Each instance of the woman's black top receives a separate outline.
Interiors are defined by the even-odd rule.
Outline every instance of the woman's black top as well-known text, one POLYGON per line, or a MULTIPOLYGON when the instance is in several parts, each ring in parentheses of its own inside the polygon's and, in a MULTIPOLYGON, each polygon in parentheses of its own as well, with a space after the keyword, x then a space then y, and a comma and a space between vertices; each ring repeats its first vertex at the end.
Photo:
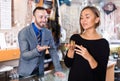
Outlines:
POLYGON ((75 53, 74 52, 74 57, 73 59, 68 57, 67 58, 67 53, 64 60, 66 66, 70 68, 69 77, 68 76, 68 81, 105 81, 106 77, 106 72, 108 60, 110 50, 109 48, 109 44, 107 40, 103 38, 94 40, 89 40, 82 38, 79 34, 75 34, 71 36, 70 40, 74 40, 77 45, 81 45, 85 47, 97 62, 98 64, 99 65, 95 68, 93 70, 90 66, 90 65, 86 59, 85 59, 81 56, 75 53))

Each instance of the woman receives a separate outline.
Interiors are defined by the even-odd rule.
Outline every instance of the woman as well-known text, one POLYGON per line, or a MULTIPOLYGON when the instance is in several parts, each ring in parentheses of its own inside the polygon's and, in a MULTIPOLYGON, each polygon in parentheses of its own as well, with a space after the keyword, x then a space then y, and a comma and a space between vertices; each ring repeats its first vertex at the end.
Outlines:
POLYGON ((108 61, 109 53, 110 49, 109 48, 109 44, 107 40, 103 38, 102 37, 96 30, 100 23, 100 14, 97 8, 93 6, 88 6, 82 9, 80 16, 80 21, 81 33, 79 34, 75 34, 71 36, 70 41, 73 41, 69 44, 64 45, 68 48, 68 51, 64 60, 65 61, 65 65, 70 68, 70 72, 69 74, 68 81, 105 81, 107 65, 108 61), (75 46, 74 44, 75 42, 75 46))

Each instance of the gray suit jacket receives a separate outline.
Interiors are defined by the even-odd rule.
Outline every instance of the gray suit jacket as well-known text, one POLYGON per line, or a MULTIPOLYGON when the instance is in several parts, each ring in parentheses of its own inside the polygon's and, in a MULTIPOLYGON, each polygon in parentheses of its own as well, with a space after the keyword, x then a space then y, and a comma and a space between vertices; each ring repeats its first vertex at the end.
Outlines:
MULTIPOLYGON (((45 51, 41 51, 43 52, 39 53, 36 47, 38 44, 37 40, 36 35, 33 28, 31 24, 30 25, 24 28, 19 32, 18 37, 19 45, 21 54, 20 55, 19 66, 18 71, 19 75, 25 76, 29 76, 32 72, 36 66, 38 62, 40 66, 39 70, 40 68, 40 72, 38 73, 43 74, 44 74, 44 59, 45 51)), ((55 71, 60 71, 62 70, 61 67, 59 60, 59 58, 57 54, 56 48, 54 42, 51 31, 46 28, 44 28, 42 32, 42 40, 41 45, 46 45, 50 46, 50 47, 49 51, 54 65, 55 67, 55 71)))

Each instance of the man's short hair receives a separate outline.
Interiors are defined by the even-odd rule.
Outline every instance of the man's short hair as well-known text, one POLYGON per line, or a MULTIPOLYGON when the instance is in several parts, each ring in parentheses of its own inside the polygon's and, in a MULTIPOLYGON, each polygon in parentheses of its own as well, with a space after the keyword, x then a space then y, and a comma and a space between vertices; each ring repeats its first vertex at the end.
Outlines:
POLYGON ((35 14, 36 10, 47 10, 43 7, 36 7, 33 11, 33 16, 35 14))

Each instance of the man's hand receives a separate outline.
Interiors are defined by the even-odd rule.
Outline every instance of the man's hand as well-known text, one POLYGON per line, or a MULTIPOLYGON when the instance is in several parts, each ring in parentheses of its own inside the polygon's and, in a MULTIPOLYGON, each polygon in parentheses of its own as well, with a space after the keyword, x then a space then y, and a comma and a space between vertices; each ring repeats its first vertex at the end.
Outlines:
POLYGON ((62 72, 55 72, 54 75, 60 77, 60 78, 64 78, 65 76, 66 75, 62 72))
POLYGON ((39 52, 40 52, 49 48, 51 47, 47 46, 43 46, 37 45, 37 47, 36 47, 39 52))

